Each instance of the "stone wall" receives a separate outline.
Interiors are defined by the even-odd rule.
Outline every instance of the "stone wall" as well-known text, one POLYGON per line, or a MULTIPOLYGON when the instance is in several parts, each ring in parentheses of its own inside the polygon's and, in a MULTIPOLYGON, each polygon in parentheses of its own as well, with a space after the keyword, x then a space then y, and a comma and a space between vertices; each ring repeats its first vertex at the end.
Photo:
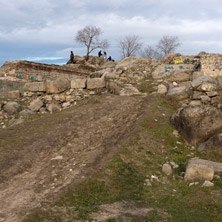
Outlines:
POLYGON ((205 54, 207 55, 202 55, 201 58, 200 63, 201 61, 201 72, 205 75, 207 75, 213 77, 222 76, 222 55, 220 54, 205 54))
POLYGON ((3 80, 0 79, 0 98, 6 98, 8 97, 8 93, 11 91, 19 90, 22 94, 23 90, 23 89, 25 82, 19 81, 3 80))
POLYGON ((95 68, 82 65, 78 64, 60 66, 58 65, 52 65, 33 62, 25 61, 15 61, 11 62, 5 62, 3 66, 1 67, 0 72, 0 76, 8 76, 17 77, 15 78, 33 81, 40 81, 51 80, 59 78, 64 78, 71 79, 79 76, 84 77, 88 76, 91 72, 95 71, 95 68))

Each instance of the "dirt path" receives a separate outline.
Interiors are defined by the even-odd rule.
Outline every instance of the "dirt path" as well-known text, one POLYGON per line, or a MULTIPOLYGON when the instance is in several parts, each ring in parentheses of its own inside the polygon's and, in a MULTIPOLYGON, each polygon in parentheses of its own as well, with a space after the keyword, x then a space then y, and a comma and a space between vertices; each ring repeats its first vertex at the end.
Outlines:
POLYGON ((146 108, 149 98, 139 97, 123 97, 107 95, 98 98, 94 98, 77 107, 55 114, 42 117, 35 120, 26 122, 21 125, 9 128, 5 130, 0 130, 0 188, 0 221, 11 222, 20 222, 25 215, 32 209, 36 207, 41 206, 41 202, 55 195, 71 183, 77 183, 83 180, 93 172, 99 169, 100 164, 104 161, 117 149, 120 144, 132 134, 137 122, 143 114, 146 108))

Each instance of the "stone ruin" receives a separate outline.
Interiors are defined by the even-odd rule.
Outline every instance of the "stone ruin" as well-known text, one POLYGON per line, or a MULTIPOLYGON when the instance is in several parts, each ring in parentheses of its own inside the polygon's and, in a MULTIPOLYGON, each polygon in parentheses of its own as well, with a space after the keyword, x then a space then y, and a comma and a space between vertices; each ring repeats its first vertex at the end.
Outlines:
POLYGON ((81 100, 93 95, 109 92, 122 96, 141 95, 145 96, 146 94, 139 91, 137 86, 143 82, 150 84, 157 91, 152 93, 161 94, 183 106, 192 105, 211 105, 220 108, 222 103, 222 97, 220 91, 222 83, 222 69, 220 65, 222 62, 222 55, 216 54, 208 54, 204 53, 194 56, 185 56, 178 54, 171 54, 159 61, 152 58, 126 58, 118 62, 107 62, 102 58, 91 56, 87 62, 83 57, 75 57, 76 63, 59 66, 25 61, 21 61, 5 62, 0 69, 0 90, 1 98, 5 98, 0 103, 0 116, 2 127, 5 127, 7 121, 14 118, 13 115, 19 112, 19 115, 26 115, 30 113, 45 113, 58 111, 71 106, 81 100), (22 111, 20 106, 16 108, 14 102, 26 104, 22 111))
MULTIPOLYGON (((152 58, 126 58, 118 62, 108 62, 102 58, 95 57, 91 56, 88 61, 81 57, 75 57, 77 63, 63 65, 63 66, 43 64, 25 61, 6 62, 0 69, 0 127, 4 128, 13 125, 21 123, 26 116, 35 113, 52 113, 69 107, 76 104, 80 101, 94 95, 99 95, 105 93, 111 93, 122 96, 129 96, 136 95, 145 96, 149 93, 154 94, 159 94, 180 105, 180 107, 172 116, 170 120, 171 124, 179 131, 184 140, 193 145, 200 144, 198 149, 203 154, 212 150, 222 154, 222 111, 222 55, 202 53, 192 56, 186 56, 178 54, 171 54, 159 61, 152 58), (141 84, 145 84, 152 86, 152 90, 146 93, 139 90, 141 84)), ((222 164, 216 163, 210 161, 196 160, 188 163, 185 179, 190 181, 201 180, 212 180, 214 172, 222 172, 222 164), (204 172, 209 171, 209 175, 204 172)))

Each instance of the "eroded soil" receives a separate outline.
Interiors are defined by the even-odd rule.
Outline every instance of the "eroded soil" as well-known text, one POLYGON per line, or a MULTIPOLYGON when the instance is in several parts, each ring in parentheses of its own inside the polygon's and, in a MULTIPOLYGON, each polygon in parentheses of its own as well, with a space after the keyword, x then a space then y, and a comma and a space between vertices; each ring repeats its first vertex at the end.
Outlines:
POLYGON ((146 110, 147 105, 152 98, 150 97, 123 97, 108 95, 96 97, 84 102, 80 105, 58 113, 44 116, 31 120, 26 121, 19 125, 2 130, 0 130, 0 221, 11 222, 20 222, 30 210, 40 206, 43 201, 55 196, 62 191, 70 184, 74 184, 83 180, 96 171, 100 171, 100 165, 110 157, 120 145, 132 135, 135 127, 146 110))

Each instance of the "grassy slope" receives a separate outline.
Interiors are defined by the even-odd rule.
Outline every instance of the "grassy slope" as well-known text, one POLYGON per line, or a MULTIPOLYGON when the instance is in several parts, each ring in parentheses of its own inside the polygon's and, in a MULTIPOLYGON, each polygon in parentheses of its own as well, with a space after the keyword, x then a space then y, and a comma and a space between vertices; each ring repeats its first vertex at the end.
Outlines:
MULTIPOLYGON (((185 165, 191 156, 200 156, 200 154, 192 147, 183 142, 180 138, 176 138, 173 134, 173 129, 169 123, 169 117, 175 109, 162 98, 156 98, 152 105, 147 108, 148 112, 141 123, 138 127, 134 137, 129 139, 124 145, 102 169, 84 182, 76 186, 71 187, 59 198, 53 202, 49 202, 43 203, 43 207, 37 210, 27 217, 23 222, 40 222, 53 221, 57 222, 64 221, 90 221, 90 213, 98 211, 100 205, 120 201, 136 201, 139 207, 153 207, 157 209, 161 208, 169 214, 169 218, 164 220, 157 211, 153 211, 145 218, 139 218, 128 215, 131 221, 179 221, 177 222, 188 221, 222 221, 222 202, 221 195, 222 179, 216 180, 214 188, 202 188, 201 184, 189 187, 189 184, 182 179, 181 174, 185 169, 185 165), (180 166, 174 170, 173 176, 167 176, 162 173, 161 166, 168 161, 173 161, 180 166), (155 180, 151 181, 152 186, 148 186, 144 183, 146 179, 150 179, 152 175, 158 176, 159 181, 155 180)), ((107 222, 113 222, 122 221, 121 219, 110 218, 107 222)))

